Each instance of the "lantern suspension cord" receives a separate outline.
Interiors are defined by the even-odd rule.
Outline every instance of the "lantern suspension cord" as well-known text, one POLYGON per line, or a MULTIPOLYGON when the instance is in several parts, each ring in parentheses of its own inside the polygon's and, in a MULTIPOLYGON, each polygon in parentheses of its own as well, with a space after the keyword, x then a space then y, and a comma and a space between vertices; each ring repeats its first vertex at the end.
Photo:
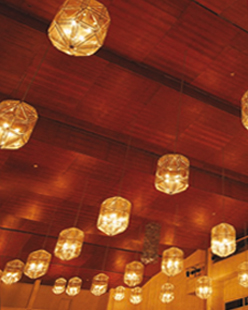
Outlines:
POLYGON ((225 222, 225 197, 224 199, 225 195, 225 175, 224 158, 224 149, 223 147, 222 154, 222 222, 225 222))
POLYGON ((47 241, 48 237, 50 233, 53 222, 55 218, 55 216, 57 209, 57 205, 54 209, 51 219, 50 223, 48 227, 47 233, 44 240, 42 247, 42 249, 46 249, 45 248, 47 241))
POLYGON ((49 45, 46 50, 36 70, 26 90, 23 96, 21 101, 25 101, 27 95, 37 75, 45 59, 50 48, 50 45, 49 45))
POLYGON ((174 153, 178 152, 177 151, 178 140, 180 124, 181 109, 183 101, 183 93, 184 83, 186 67, 187 51, 188 50, 185 50, 183 64, 182 76, 181 80, 180 89, 180 94, 178 107, 176 123, 176 135, 174 145, 174 153))
POLYGON ((76 216, 74 222, 73 226, 76 227, 78 223, 79 216, 82 208, 84 198, 85 198, 86 193, 88 186, 89 181, 88 178, 87 179, 84 185, 82 195, 78 208, 76 216))

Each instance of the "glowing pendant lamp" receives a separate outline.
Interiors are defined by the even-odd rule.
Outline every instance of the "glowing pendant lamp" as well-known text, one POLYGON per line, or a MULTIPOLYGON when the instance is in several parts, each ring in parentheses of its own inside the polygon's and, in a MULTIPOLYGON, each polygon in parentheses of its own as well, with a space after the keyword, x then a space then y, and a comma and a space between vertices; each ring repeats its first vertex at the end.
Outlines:
POLYGON ((74 277, 70 279, 67 286, 66 290, 66 294, 69 296, 75 296, 79 294, 81 290, 82 280, 78 277, 74 277))
POLYGON ((104 294, 107 290, 108 286, 108 282, 109 278, 108 276, 102 273, 101 273, 93 277, 91 288, 90 290, 92 294, 96 296, 100 296, 104 294))
POLYGON ((73 227, 72 228, 66 229, 60 232, 57 243, 56 244, 54 252, 54 255, 62 260, 67 261, 77 257, 80 255, 84 239, 84 232, 77 228, 73 227))
POLYGON ((188 159, 184 156, 179 154, 166 154, 159 159, 157 165, 157 169, 155 179, 155 186, 157 190, 170 195, 176 194, 184 191, 188 188, 189 184, 189 168, 190 164, 188 159))
POLYGON ((246 261, 242 263, 238 266, 238 279, 239 285, 244 286, 242 287, 248 288, 248 261, 246 261))
POLYGON ((126 265, 124 277, 124 283, 131 287, 135 286, 141 283, 143 279, 144 267, 144 266, 141 262, 135 261, 132 262, 126 265))
POLYGON ((52 289, 53 293, 57 295, 61 294, 65 291, 65 287, 67 282, 67 280, 63 278, 58 278, 57 280, 56 278, 54 285, 52 289))
POLYGON ((200 277, 196 282, 196 288, 195 292, 198 297, 202 299, 206 299, 210 297, 213 291, 212 286, 212 280, 211 278, 207 276, 202 276, 204 277, 200 277))
POLYGON ((108 28, 110 24, 110 16, 105 6, 96 0, 67 0, 56 15, 48 30, 48 36, 54 46, 59 50, 69 55, 78 56, 88 56, 93 54, 103 45, 105 37, 106 37, 108 28))
POLYGON ((142 302, 143 299, 142 294, 142 288, 138 287, 134 287, 136 288, 131 289, 130 294, 130 302, 135 305, 136 305, 142 302))
POLYGON ((125 295, 125 287, 121 286, 117 286, 119 287, 116 287, 114 291, 114 295, 113 297, 116 301, 120 301, 124 299, 125 295))
POLYGON ((165 303, 169 303, 174 300, 174 285, 170 283, 164 283, 166 284, 162 285, 159 297, 161 301, 161 302, 165 303))
POLYGON ((175 247, 173 247, 169 249, 164 251, 163 254, 162 258, 161 267, 162 272, 166 274, 168 276, 174 276, 180 273, 183 269, 184 256, 184 252, 181 250, 175 247))
POLYGON ((226 257, 235 252, 236 248, 236 233, 234 227, 231 225, 226 223, 222 223, 212 228, 211 233, 211 247, 212 253, 217 255, 220 257, 226 257))
POLYGON ((115 196, 117 197, 112 197, 107 199, 102 203, 97 223, 97 228, 101 231, 110 236, 113 236, 123 232, 127 229, 129 222, 130 213, 131 209, 131 204, 128 200, 121 197, 115 196))
POLYGON ((31 135, 37 121, 38 115, 35 109, 31 106, 23 101, 17 100, 5 100, 0 103, 0 149, 18 149, 27 143, 31 135))
POLYGON ((24 265, 25 264, 21 261, 17 259, 16 259, 7 263, 2 274, 1 280, 6 284, 12 284, 17 282, 21 279, 23 271, 24 265))
POLYGON ((35 279, 45 275, 48 270, 51 258, 51 254, 44 250, 39 250, 33 252, 29 254, 26 264, 24 268, 24 274, 28 277, 32 279, 35 279))

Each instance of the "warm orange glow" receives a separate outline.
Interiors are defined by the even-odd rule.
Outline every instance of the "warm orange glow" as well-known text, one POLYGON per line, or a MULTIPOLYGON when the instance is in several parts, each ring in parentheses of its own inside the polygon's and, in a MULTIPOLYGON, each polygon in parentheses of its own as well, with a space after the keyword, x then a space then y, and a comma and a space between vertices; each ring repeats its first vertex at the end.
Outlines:
POLYGON ((212 287, 212 279, 206 276, 202 276, 204 277, 200 277, 196 282, 196 290, 195 292, 198 297, 202 299, 206 299, 211 296, 212 292, 213 292, 212 287))
POLYGON ((102 273, 95 276, 94 277, 92 281, 91 289, 90 290, 92 294, 96 296, 100 296, 104 294, 107 290, 108 286, 108 281, 109 277, 106 275, 102 273))
POLYGON ((248 288, 248 261, 246 261, 242 263, 238 266, 238 281, 240 285, 246 288, 248 288))
POLYGON ((165 303, 169 303, 174 300, 174 285, 170 283, 164 283, 166 284, 162 285, 159 297, 161 301, 161 302, 165 303))
POLYGON ((80 56, 88 56, 93 54, 103 45, 110 22, 110 16, 105 6, 96 0, 67 0, 62 6, 52 22, 48 30, 48 36, 54 46, 59 50, 69 55, 80 56))
POLYGON ((81 290, 82 280, 78 277, 74 277, 69 280, 68 285, 66 289, 66 291, 67 295, 71 296, 75 296, 79 294, 81 290))
POLYGON ((35 279, 45 275, 48 270, 51 258, 51 254, 44 250, 39 250, 33 252, 29 254, 24 270, 24 274, 30 278, 35 279))
POLYGON ((161 265, 161 269, 163 273, 164 273, 168 276, 174 276, 180 273, 183 269, 183 261, 184 255, 183 251, 175 247, 173 247, 169 249, 164 251, 163 254, 161 265))
POLYGON ((124 299, 125 295, 125 287, 121 286, 119 286, 115 288, 114 294, 113 298, 117 301, 120 301, 124 299))
POLYGON ((143 299, 142 296, 142 288, 138 287, 134 287, 136 288, 131 289, 130 294, 130 301, 131 303, 136 305, 137 304, 141 303, 142 299, 143 299))
POLYGON ((144 267, 142 263, 137 261, 134 261, 126 265, 124 277, 124 283, 131 287, 135 286, 141 283, 143 279, 143 277, 144 267))
POLYGON ((77 257, 80 255, 84 239, 84 232, 79 229, 72 227, 73 228, 66 229, 62 231, 59 235, 59 237, 54 251, 54 255, 62 260, 67 261, 77 257))
POLYGON ((67 282, 67 280, 63 278, 60 278, 56 279, 56 280, 52 289, 53 293, 57 295, 61 294, 65 291, 65 287, 67 282))
POLYGON ((231 225, 226 223, 222 223, 212 228, 211 235, 211 247, 212 253, 217 255, 221 257, 225 257, 235 252, 236 248, 236 233, 234 227, 231 225))
POLYGON ((37 121, 38 117, 36 110, 31 106, 24 102, 17 100, 12 100, 8 99, 10 100, 5 100, 0 103, 0 149, 18 149, 27 143, 31 135, 37 121))
POLYGON ((21 279, 23 271, 24 265, 25 264, 21 261, 17 259, 15 260, 13 260, 7 263, 2 274, 1 280, 6 284, 12 284, 17 282, 21 279))
POLYGON ((167 154, 163 156, 158 160, 156 175, 155 178, 155 185, 156 189, 167 194, 171 195, 185 191, 188 187, 189 169, 190 164, 188 159, 184 156, 179 154, 167 154))
POLYGON ((117 197, 112 197, 107 199, 102 203, 97 223, 97 228, 106 234, 111 236, 116 235, 125 231, 128 227, 131 208, 131 203, 127 200, 121 197, 115 196, 117 197))

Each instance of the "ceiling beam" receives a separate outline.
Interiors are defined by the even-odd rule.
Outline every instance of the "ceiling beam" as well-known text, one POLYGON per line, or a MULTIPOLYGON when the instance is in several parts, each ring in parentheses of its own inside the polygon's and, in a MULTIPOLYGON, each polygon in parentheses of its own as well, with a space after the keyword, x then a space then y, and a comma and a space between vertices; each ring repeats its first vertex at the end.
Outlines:
MULTIPOLYGON (((181 80, 169 75, 162 71, 154 68, 145 64, 140 63, 132 61, 106 49, 107 48, 103 47, 92 57, 99 57, 111 63, 113 63, 123 68, 148 79, 175 90, 180 92, 181 84, 181 80)), ((214 107, 238 117, 240 116, 240 108, 225 100, 206 92, 199 88, 189 84, 185 82, 184 87, 183 93, 208 105, 214 106, 214 107)), ((50 24, 46 21, 40 21, 31 16, 19 11, 14 8, 10 7, 5 4, 0 0, 0 14, 6 17, 14 20, 29 27, 39 31, 43 33, 47 33, 47 30, 50 24)))

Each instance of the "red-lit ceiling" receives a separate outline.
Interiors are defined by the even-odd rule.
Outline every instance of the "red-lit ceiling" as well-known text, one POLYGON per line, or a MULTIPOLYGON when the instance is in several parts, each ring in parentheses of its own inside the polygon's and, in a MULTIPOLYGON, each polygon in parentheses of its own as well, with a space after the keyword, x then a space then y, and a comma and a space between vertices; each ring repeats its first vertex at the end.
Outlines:
MULTIPOLYGON (((248 9, 246 0, 187 1, 153 0, 102 0, 108 9, 112 20, 104 47, 92 57, 71 57, 60 52, 51 45, 46 34, 46 30, 63 1, 1 0, 0 5, 0 95, 1 99, 22 97, 48 47, 47 55, 28 93, 26 101, 37 109, 40 117, 32 137, 26 146, 16 151, 0 150, 0 238, 1 268, 8 260, 18 257, 25 261, 29 253, 42 247, 52 253, 60 231, 73 225, 85 185, 88 182, 77 226, 85 232, 85 242, 81 257, 66 263, 54 257, 48 273, 43 279, 43 284, 52 284, 55 278, 62 275, 68 277, 78 275, 84 280, 83 288, 88 289, 93 276, 103 270, 110 275, 110 287, 122 284, 125 264, 139 258, 143 243, 145 224, 154 221, 162 224, 159 253, 173 245, 182 248, 187 256, 197 249, 206 249, 209 245, 209 236, 211 227, 225 220, 236 227, 238 237, 243 234, 248 212, 248 133, 240 122, 240 98, 247 89, 248 53, 248 9), (165 153, 173 152, 177 128, 177 117, 181 99, 181 107, 177 151, 191 160, 190 187, 186 192, 173 196, 168 196, 154 189, 154 176, 157 159, 165 153), (97 230, 96 222, 101 202, 107 198, 118 194, 128 199, 133 203, 130 225, 126 232, 111 238, 97 230), (183 96, 179 97, 182 77, 184 81, 183 96), (225 173, 224 188, 222 175, 223 169, 225 173)), ((160 270, 160 262, 146 267, 144 282, 160 270)), ((24 277, 22 281, 31 281, 24 277)))

